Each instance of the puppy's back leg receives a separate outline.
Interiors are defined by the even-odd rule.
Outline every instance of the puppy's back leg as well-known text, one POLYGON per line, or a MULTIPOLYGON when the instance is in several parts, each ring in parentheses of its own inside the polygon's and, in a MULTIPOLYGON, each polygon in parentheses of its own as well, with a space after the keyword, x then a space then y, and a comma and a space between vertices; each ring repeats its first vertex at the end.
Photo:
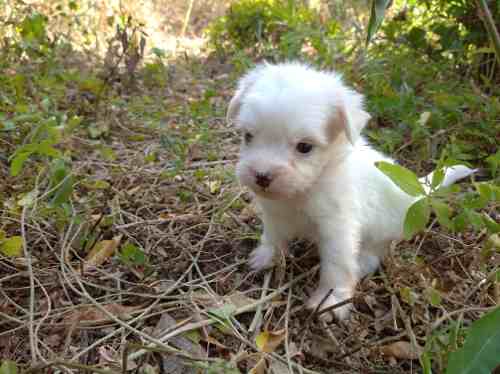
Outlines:
POLYGON ((391 241, 384 241, 377 243, 363 243, 362 248, 359 253, 359 277, 361 278, 372 274, 379 268, 381 261, 389 251, 391 241))
POLYGON ((361 253, 359 257, 359 274, 360 278, 373 274, 378 268, 380 265, 380 259, 379 257, 368 252, 364 252, 366 253, 361 253))

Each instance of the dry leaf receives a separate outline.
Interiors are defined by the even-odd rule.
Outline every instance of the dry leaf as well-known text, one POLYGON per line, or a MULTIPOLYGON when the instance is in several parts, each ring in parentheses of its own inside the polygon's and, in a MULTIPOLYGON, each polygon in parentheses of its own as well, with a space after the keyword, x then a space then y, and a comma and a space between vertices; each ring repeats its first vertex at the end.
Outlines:
POLYGON ((198 144, 194 143, 190 145, 188 149, 188 153, 187 158, 188 156, 189 161, 197 161, 203 159, 204 156, 202 147, 198 144))
POLYGON ((144 374, 155 374, 159 373, 159 369, 158 369, 153 366, 149 364, 144 364, 140 366, 139 373, 144 374))
POLYGON ((224 350, 229 351, 229 348, 225 345, 220 342, 214 338, 210 336, 205 337, 203 340, 210 344, 215 346, 220 349, 224 350))
MULTIPOLYGON (((124 369, 121 367, 122 363, 122 359, 120 353, 118 352, 112 347, 108 345, 98 347, 99 361, 102 365, 107 366, 107 364, 113 364, 111 365, 124 369)), ((134 360, 127 359, 127 365, 126 369, 129 371, 137 369, 137 365, 134 360)))
POLYGON ((85 262, 83 267, 83 271, 87 271, 91 268, 98 266, 104 263, 108 258, 112 256, 119 245, 123 235, 116 235, 112 240, 104 240, 96 243, 86 257, 85 262))
MULTIPOLYGON (((169 340, 169 344, 170 344, 181 350, 186 351, 195 357, 203 357, 206 353, 202 347, 197 343, 185 336, 182 335, 173 337, 169 340)), ((184 323, 186 320, 179 322, 167 313, 163 313, 155 328, 158 337, 164 332, 174 328, 179 325, 184 323)))
POLYGON ((221 187, 221 182, 218 180, 212 180, 214 181, 209 181, 206 183, 208 187, 211 194, 215 194, 219 192, 221 187))
MULTIPOLYGON (((14 258, 11 260, 15 265, 18 268, 24 269, 27 268, 28 264, 28 260, 26 258, 22 257, 16 257, 18 258, 14 258)), ((39 262, 38 261, 37 259, 33 258, 31 261, 31 265, 34 265, 39 262)))
POLYGON ((251 218, 260 217, 262 212, 260 208, 257 204, 255 200, 253 200, 253 201, 245 206, 242 210, 240 214, 240 218, 244 221, 247 221, 251 219, 251 218))
POLYGON ((142 186, 140 185, 137 186, 132 188, 126 191, 128 195, 134 195, 138 192, 139 192, 142 186))
POLYGON ((289 343, 289 353, 290 357, 298 359, 301 361, 305 359, 304 353, 301 351, 299 349, 296 343, 292 341, 292 342, 289 343))
POLYGON ((58 347, 61 343, 64 337, 60 334, 59 333, 55 334, 49 335, 43 340, 45 344, 52 348, 58 347))
POLYGON ((98 348, 98 351, 101 363, 118 363, 118 356, 116 351, 110 346, 105 345, 107 346, 102 346, 98 348))
POLYGON ((339 352, 339 346, 330 339, 323 337, 318 334, 314 334, 311 341, 310 345, 309 350, 314 356, 324 359, 328 358, 329 354, 333 353, 336 354, 339 352))
POLYGON ((274 374, 289 374, 290 372, 288 365, 282 362, 277 360, 273 360, 271 363, 270 368, 271 373, 274 374))
POLYGON ((223 297, 224 301, 230 303, 236 307, 238 309, 252 304, 256 302, 256 299, 251 298, 247 296, 244 292, 236 291, 231 294, 223 297))
MULTIPOLYGON (((64 317, 62 322, 67 324, 71 324, 79 322, 101 322, 110 321, 110 318, 101 310, 94 306, 84 307, 78 308, 71 314, 64 317)), ((108 304, 102 306, 105 310, 121 319, 127 319, 131 318, 130 313, 138 309, 138 307, 125 306, 118 304, 108 304)))
POLYGON ((206 308, 220 308, 225 305, 229 305, 236 309, 255 303, 257 300, 249 297, 240 291, 236 291, 229 295, 222 296, 210 294, 204 291, 193 291, 191 295, 192 300, 197 303, 204 306, 206 308))
POLYGON ((266 374, 267 364, 266 366, 266 361, 264 357, 261 357, 259 361, 257 363, 249 372, 249 374, 266 374))
POLYGON ((394 343, 393 343, 379 348, 380 352, 384 355, 395 358, 402 359, 408 359, 413 360, 418 359, 422 352, 421 346, 413 347, 411 343, 406 341, 399 341, 394 343))
POLYGON ((256 338, 256 344, 259 350, 263 352, 269 353, 274 352, 279 345, 283 342, 286 336, 285 329, 273 332, 267 331, 261 332, 256 338))
POLYGON ((158 218, 167 220, 176 221, 186 221, 193 220, 197 218, 194 214, 185 214, 169 213, 165 212, 160 214, 158 218))
POLYGON ((418 121, 418 124, 421 126, 425 126, 429 120, 431 116, 431 113, 429 112, 422 112, 418 121))

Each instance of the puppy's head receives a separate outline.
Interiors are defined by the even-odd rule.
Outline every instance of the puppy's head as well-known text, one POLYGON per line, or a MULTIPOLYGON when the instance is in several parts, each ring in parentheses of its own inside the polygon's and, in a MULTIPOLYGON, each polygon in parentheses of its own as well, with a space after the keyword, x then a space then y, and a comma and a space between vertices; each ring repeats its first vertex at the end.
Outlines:
POLYGON ((242 142, 237 172, 240 182, 248 187, 261 197, 277 200, 294 198, 308 191, 321 175, 324 168, 328 163, 341 159, 358 139, 361 131, 370 117, 363 109, 362 96, 345 86, 335 73, 321 72, 300 64, 264 64, 258 66, 241 79, 237 90, 229 105, 227 116, 228 121, 235 123, 242 133, 242 142))

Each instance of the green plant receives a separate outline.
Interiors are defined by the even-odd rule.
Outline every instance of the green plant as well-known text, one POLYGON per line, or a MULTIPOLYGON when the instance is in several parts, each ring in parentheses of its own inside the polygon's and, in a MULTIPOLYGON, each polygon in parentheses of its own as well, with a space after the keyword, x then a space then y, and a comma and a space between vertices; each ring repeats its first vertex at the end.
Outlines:
POLYGON ((16 363, 12 361, 8 360, 4 360, 3 362, 2 360, 2 364, 0 367, 0 374, 16 374, 18 373, 18 369, 16 363))
POLYGON ((447 367, 446 374, 490 374, 500 363, 500 357, 498 353, 500 349, 500 313, 500 307, 485 315, 475 322, 467 329, 467 333, 464 345, 459 349, 450 353, 447 367))
POLYGON ((404 233, 406 239, 410 239, 414 235, 425 228, 428 222, 432 211, 435 215, 437 220, 442 226, 455 231, 463 231, 468 223, 478 230, 486 228, 492 233, 500 232, 500 224, 494 221, 487 213, 478 211, 484 208, 489 202, 500 202, 500 186, 493 183, 482 182, 474 184, 476 191, 466 194, 459 198, 457 194, 459 190, 458 186, 439 187, 444 177, 444 166, 439 167, 434 173, 429 185, 424 187, 413 172, 401 166, 379 161, 376 166, 405 192, 418 199, 408 210, 404 223, 404 233), (453 216, 453 206, 460 212, 453 216))
POLYGON ((126 243, 121 249, 119 253, 119 258, 125 265, 132 266, 143 266, 147 264, 147 259, 144 252, 136 246, 130 243, 126 243))
POLYGON ((332 61, 333 50, 342 48, 342 43, 338 40, 334 43, 333 39, 340 30, 338 23, 333 20, 321 21, 318 14, 300 2, 279 0, 239 0, 232 4, 226 15, 213 22, 208 29, 208 33, 210 41, 215 50, 221 54, 235 54, 239 51, 250 49, 254 53, 278 59, 284 59, 299 58, 303 53, 304 47, 312 47, 324 62, 332 61))
MULTIPOLYGON (((475 191, 459 195, 460 190, 457 186, 445 187, 439 187, 444 177, 444 169, 447 164, 442 162, 427 185, 423 185, 414 173, 404 167, 380 161, 376 166, 405 192, 418 200, 409 208, 404 221, 404 233, 407 240, 426 227, 432 211, 440 225, 456 232, 465 231, 467 223, 478 231, 486 229, 491 235, 493 242, 500 231, 500 224, 492 219, 483 209, 489 204, 497 204, 500 200, 500 186, 494 182, 474 183, 475 191), (453 213, 453 207, 457 212, 453 213)), ((442 368, 447 366, 447 373, 451 374, 468 373, 489 373, 494 367, 500 363, 497 353, 500 342, 500 336, 497 327, 500 323, 500 308, 485 316, 473 323, 467 331, 466 342, 462 349, 457 350, 465 333, 460 321, 453 323, 443 331, 434 332, 428 337, 425 351, 420 359, 424 374, 432 374, 432 362, 442 368)), ((432 287, 428 287, 425 293, 430 304, 437 307, 441 304, 441 295, 432 287)), ((415 297, 412 293, 410 288, 401 289, 401 295, 406 302, 412 305, 415 297)), ((483 258, 489 258, 495 245, 488 242, 483 250, 483 258)))
POLYGON ((499 64, 495 64, 491 57, 495 55, 495 49, 490 44, 498 49, 498 31, 493 28, 500 23, 500 4, 497 0, 483 1, 471 1, 465 0, 449 1, 445 0, 407 1, 403 2, 399 1, 392 2, 385 0, 372 0, 370 18, 367 30, 367 45, 370 41, 382 24, 391 3, 394 16, 386 21, 386 25, 381 28, 385 37, 391 42, 401 44, 401 42, 420 52, 425 54, 433 59, 449 58, 456 59, 461 55, 467 56, 467 62, 476 61, 481 79, 491 79, 498 76, 499 64), (490 13, 490 17, 485 16, 490 13))

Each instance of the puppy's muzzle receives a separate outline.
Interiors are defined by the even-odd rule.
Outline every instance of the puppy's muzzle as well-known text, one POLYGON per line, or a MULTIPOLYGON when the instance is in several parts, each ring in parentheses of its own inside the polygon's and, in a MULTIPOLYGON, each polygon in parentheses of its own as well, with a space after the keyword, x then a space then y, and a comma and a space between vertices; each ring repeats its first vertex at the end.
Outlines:
POLYGON ((259 186, 265 189, 269 187, 272 181, 272 175, 271 177, 270 173, 259 173, 259 172, 255 174, 255 183, 259 186))

